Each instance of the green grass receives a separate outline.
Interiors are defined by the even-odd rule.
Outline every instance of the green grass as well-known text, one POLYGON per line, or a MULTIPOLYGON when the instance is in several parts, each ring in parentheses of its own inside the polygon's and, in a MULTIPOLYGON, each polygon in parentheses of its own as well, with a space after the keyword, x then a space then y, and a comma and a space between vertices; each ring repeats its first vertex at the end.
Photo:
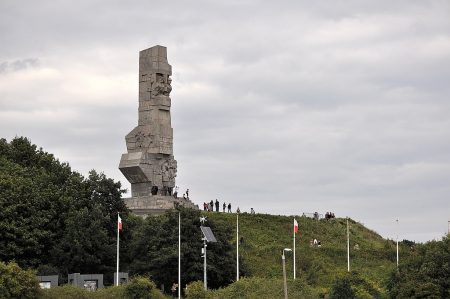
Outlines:
MULTIPOLYGON (((345 275, 347 271, 346 219, 338 218, 327 221, 323 220, 318 221, 306 217, 296 216, 299 226, 299 232, 296 236, 296 251, 297 277, 313 288, 319 293, 327 293, 336 278, 345 275), (315 238, 320 240, 323 245, 319 248, 310 246, 310 240, 315 238)), ((293 216, 279 216, 260 214, 253 215, 244 213, 239 215, 239 237, 243 239, 240 248, 240 257, 253 278, 267 279, 267 284, 279 287, 277 281, 282 278, 281 253, 283 248, 293 248, 293 216)), ((375 232, 350 219, 350 247, 351 271, 359 294, 372 294, 371 297, 378 298, 386 297, 386 283, 390 273, 395 269, 395 244, 391 241, 384 239, 375 232), (359 244, 359 250, 354 249, 355 244, 359 244)), ((236 245, 236 214, 214 213, 205 213, 213 222, 225 224, 233 228, 233 239, 228 241, 236 245)), ((287 251, 286 256, 287 277, 293 278, 293 254, 287 251)), ((405 245, 399 249, 403 252, 410 250, 405 245)))
MULTIPOLYGON (((38 298, 41 299, 131 299, 126 293, 126 286, 112 286, 104 288, 99 289, 94 292, 91 292, 85 289, 70 285, 64 285, 62 286, 54 287, 50 289, 43 290, 38 298)), ((153 289, 150 294, 151 298, 160 299, 164 299, 171 298, 161 293, 161 290, 153 289)))

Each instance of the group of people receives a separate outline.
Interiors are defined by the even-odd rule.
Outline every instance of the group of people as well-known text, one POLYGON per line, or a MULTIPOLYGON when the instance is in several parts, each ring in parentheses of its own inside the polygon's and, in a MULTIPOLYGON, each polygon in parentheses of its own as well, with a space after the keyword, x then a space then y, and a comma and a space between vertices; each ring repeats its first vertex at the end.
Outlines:
POLYGON ((335 214, 331 212, 326 212, 325 217, 326 221, 327 220, 335 218, 335 214))
MULTIPOLYGON (((213 212, 220 212, 220 203, 217 198, 215 201, 211 200, 208 204, 208 202, 204 202, 203 207, 204 211, 213 212)), ((222 209, 223 213, 228 212, 228 213, 232 213, 231 206, 232 208, 231 203, 226 204, 226 202, 223 202, 222 207, 222 209)), ((236 212, 236 213, 240 214, 241 212, 239 207, 237 207, 236 212)), ((255 211, 252 207, 250 213, 251 214, 255 214, 255 211)))
MULTIPOLYGON (((331 212, 326 212, 325 215, 325 219, 327 220, 335 218, 335 214, 331 212)), ((319 212, 315 212, 312 214, 312 218, 315 220, 320 220, 322 216, 322 214, 317 213, 319 212)), ((303 212, 303 216, 306 216, 305 212, 304 214, 303 212)))
MULTIPOLYGON (((220 204, 217 198, 215 201, 215 203, 212 199, 209 203, 205 202, 204 203, 203 205, 204 211, 208 211, 213 212, 215 206, 215 211, 218 212, 219 212, 220 208, 220 204)), ((226 211, 227 208, 228 213, 231 213, 231 203, 228 203, 228 205, 224 202, 223 201, 222 208, 223 212, 227 212, 226 211)))
POLYGON ((316 239, 315 237, 315 239, 310 241, 310 247, 321 247, 321 241, 316 239))

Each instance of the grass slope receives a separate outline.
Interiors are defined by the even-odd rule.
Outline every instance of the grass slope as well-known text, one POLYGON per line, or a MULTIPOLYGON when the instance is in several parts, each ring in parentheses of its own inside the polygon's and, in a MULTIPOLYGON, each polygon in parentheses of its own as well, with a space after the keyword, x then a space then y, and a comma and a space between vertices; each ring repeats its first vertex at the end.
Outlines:
MULTIPOLYGON (((340 218, 319 221, 304 217, 296 216, 299 226, 299 232, 296 236, 297 277, 305 281, 311 286, 322 293, 327 293, 335 280, 347 272, 346 219, 340 218), (315 238, 320 240, 323 245, 319 248, 310 246, 310 240, 315 238)), ((271 280, 282 278, 281 255, 283 248, 293 248, 293 216, 279 216, 260 214, 253 215, 244 213, 239 215, 239 236, 241 240, 240 255, 251 276, 271 280)), ((368 297, 382 298, 386 296, 386 282, 391 271, 395 269, 395 261, 396 255, 394 242, 383 238, 373 231, 366 228, 361 224, 350 219, 350 254, 352 274, 359 285, 360 293, 367 293, 368 297), (355 244, 359 244, 359 250, 355 249, 355 244)), ((216 213, 204 213, 216 223, 236 228, 236 214, 216 213)), ((287 275, 291 280, 293 276, 293 254, 288 252, 286 258, 287 275)), ((409 250, 407 246, 402 246, 400 250, 401 254, 409 250)), ((236 245, 236 234, 234 233, 234 239, 229 241, 236 245)))

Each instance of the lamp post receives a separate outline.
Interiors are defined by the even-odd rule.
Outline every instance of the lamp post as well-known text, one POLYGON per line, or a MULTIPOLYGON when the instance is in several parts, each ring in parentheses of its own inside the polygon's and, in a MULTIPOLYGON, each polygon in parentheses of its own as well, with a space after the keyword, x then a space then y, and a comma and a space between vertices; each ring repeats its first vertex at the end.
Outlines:
POLYGON ((204 289, 207 290, 207 267, 206 252, 207 242, 206 238, 207 237, 203 238, 204 244, 202 252, 203 253, 204 263, 204 289))
POLYGON ((207 220, 206 221, 206 217, 201 217, 200 220, 201 224, 200 228, 202 232, 203 236, 202 240, 203 240, 202 256, 204 259, 204 289, 207 290, 207 267, 206 254, 207 242, 217 242, 217 241, 210 228, 210 227, 203 226, 207 220))
POLYGON ((283 271, 284 289, 284 298, 286 299, 288 298, 287 287, 286 273, 285 260, 285 251, 292 251, 292 249, 288 248, 284 248, 282 252, 282 261, 283 271))

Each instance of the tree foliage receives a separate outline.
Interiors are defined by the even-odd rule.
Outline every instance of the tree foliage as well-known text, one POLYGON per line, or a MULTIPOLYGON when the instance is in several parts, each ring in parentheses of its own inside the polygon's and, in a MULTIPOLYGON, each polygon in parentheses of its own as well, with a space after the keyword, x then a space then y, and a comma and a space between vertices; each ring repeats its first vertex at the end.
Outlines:
POLYGON ((40 291, 37 279, 34 272, 30 270, 24 270, 20 268, 17 264, 12 262, 7 264, 0 261, 0 298, 6 299, 11 298, 18 298, 29 299, 38 298, 40 291))
POLYGON ((450 298, 450 238, 447 236, 440 241, 433 241, 423 244, 419 244, 414 247, 414 254, 407 258, 405 262, 400 265, 399 271, 393 272, 390 278, 388 287, 392 298, 450 298))
MULTIPOLYGON (((6 261, 15 260, 22 266, 36 268, 45 265, 56 267, 63 278, 70 272, 113 272, 115 261, 116 230, 117 212, 121 213, 125 222, 128 217, 128 211, 121 197, 123 191, 119 182, 115 182, 104 175, 92 170, 87 178, 72 170, 68 164, 59 162, 53 155, 39 149, 26 138, 17 137, 9 143, 4 139, 0 139, 0 212, 0 260, 6 261)), ((121 236, 128 240, 132 235, 128 231, 121 236)))
MULTIPOLYGON (((203 280, 203 259, 201 255, 201 249, 203 245, 199 219, 201 215, 198 210, 180 208, 167 212, 163 217, 148 217, 143 224, 137 231, 133 239, 131 250, 134 259, 130 266, 132 272, 138 274, 149 274, 156 283, 164 285, 169 290, 173 283, 178 283, 178 213, 181 213, 181 252, 182 284, 185 285, 192 281, 203 280)), ((232 229, 224 225, 220 226, 209 220, 206 224, 211 227, 218 241, 217 243, 208 243, 207 250, 207 257, 208 287, 216 288, 231 283, 235 274, 234 269, 235 262, 232 255, 232 248, 229 242, 232 229)))
MULTIPOLYGON (((158 284, 164 284, 168 290, 177 279, 178 259, 178 211, 182 216, 182 271, 184 284, 203 278, 203 262, 200 251, 202 247, 199 218, 200 211, 180 209, 176 211, 171 211, 161 217, 149 217, 145 220, 130 215, 121 197, 123 191, 120 184, 93 170, 85 177, 71 169, 69 164, 60 162, 53 156, 30 142, 27 138, 18 137, 9 142, 0 138, 0 261, 17 261, 22 267, 38 269, 40 273, 51 274, 59 274, 63 282, 70 272, 111 274, 115 272, 117 213, 120 211, 124 226, 121 236, 121 270, 139 274, 150 274, 158 284)), ((224 286, 232 281, 234 274, 230 229, 224 224, 216 226, 212 220, 209 224, 220 242, 208 245, 208 268, 209 286, 214 287, 224 286)))

